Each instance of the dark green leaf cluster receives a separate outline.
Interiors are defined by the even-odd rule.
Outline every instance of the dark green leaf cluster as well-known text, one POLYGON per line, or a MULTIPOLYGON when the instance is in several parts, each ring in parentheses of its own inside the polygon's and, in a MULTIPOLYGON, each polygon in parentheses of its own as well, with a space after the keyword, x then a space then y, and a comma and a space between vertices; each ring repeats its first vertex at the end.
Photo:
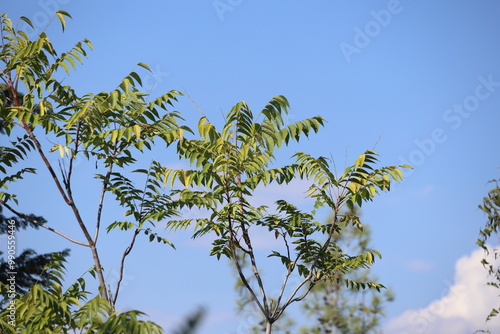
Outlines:
MULTIPOLYGON (((45 288, 48 286, 51 278, 48 272, 42 270, 45 265, 49 263, 55 254, 51 253, 43 254, 36 254, 34 250, 30 249, 25 249, 20 255, 16 256, 15 263, 16 261, 16 291, 21 294, 25 294, 33 284, 37 283, 41 285, 45 288)), ((6 284, 9 277, 9 263, 1 258, 0 263, 0 282, 6 284)), ((64 257, 68 257, 70 250, 66 249, 60 253, 64 257)), ((1 304, 7 300, 5 299, 0 303, 1 304)))
MULTIPOLYGON (((134 182, 119 173, 111 173, 109 177, 109 185, 107 189, 114 195, 116 200, 119 204, 127 209, 125 213, 126 217, 130 216, 133 221, 117 221, 111 224, 107 228, 108 232, 116 228, 123 230, 135 229, 149 236, 150 241, 156 240, 173 246, 171 242, 160 236, 149 227, 144 227, 147 222, 154 227, 156 222, 160 222, 167 218, 179 216, 179 212, 176 209, 172 201, 171 197, 163 193, 163 186, 156 176, 153 167, 159 167, 158 163, 154 162, 149 170, 141 169, 133 171, 136 173, 145 175, 146 178, 143 189, 136 188, 134 182)), ((106 180, 106 175, 97 175, 99 179, 106 180)))
POLYGON ((375 169, 374 165, 378 162, 376 153, 372 151, 367 151, 358 157, 352 166, 348 166, 340 176, 336 176, 332 171, 329 165, 328 159, 323 157, 315 158, 306 153, 295 153, 296 162, 299 167, 298 170, 301 177, 311 179, 315 183, 308 189, 308 195, 316 199, 316 203, 317 207, 325 205, 329 206, 334 212, 338 212, 341 206, 346 205, 351 210, 356 206, 362 207, 363 202, 372 201, 375 195, 380 191, 386 191, 390 190, 391 179, 397 182, 401 181, 403 176, 400 168, 412 168, 406 165, 400 166, 391 166, 375 169))
MULTIPOLYGON (((378 291, 353 289, 350 285, 346 285, 342 278, 347 278, 352 281, 361 282, 376 282, 376 277, 370 274, 370 268, 337 271, 334 278, 316 285, 302 305, 307 312, 308 317, 313 320, 312 326, 301 327, 301 333, 308 334, 332 333, 353 334, 376 333, 384 313, 383 309, 384 303, 393 300, 393 296, 390 290, 385 290, 381 295, 378 291)), ((327 251, 336 253, 341 252, 346 253, 363 254, 370 250, 369 244, 370 240, 370 229, 368 225, 363 226, 359 220, 359 211, 356 206, 354 210, 342 211, 340 229, 333 234, 332 242, 327 251)), ((327 220, 333 220, 333 216, 327 220)))
MULTIPOLYGON (((38 284, 32 286, 28 293, 9 300, 9 305, 14 305, 16 318, 15 322, 16 326, 12 327, 8 322, 9 308, 0 311, 0 328, 3 333, 45 333, 49 334, 56 333, 76 333, 74 332, 99 334, 118 333, 124 334, 133 333, 145 333, 150 334, 163 333, 162 328, 153 322, 140 320, 137 316, 143 316, 142 312, 133 310, 125 312, 114 311, 110 304, 104 299, 98 296, 89 300, 84 278, 80 278, 66 290, 63 289, 64 273, 65 269, 63 256, 54 253, 51 263, 47 266, 46 271, 49 276, 49 287, 44 287, 38 284)), ((1 283, 0 288, 2 292, 9 289, 7 285, 1 283)))
MULTIPOLYGON (((490 248, 487 243, 489 239, 494 236, 498 237, 500 229, 500 188, 498 184, 499 180, 489 181, 497 185, 489 191, 488 196, 483 199, 483 204, 478 206, 487 216, 487 221, 484 228, 480 229, 480 236, 477 241, 476 244, 485 250, 486 254, 489 254, 490 248)), ((488 270, 488 275, 495 279, 487 284, 498 289, 500 288, 500 267, 494 262, 485 258, 482 259, 483 266, 488 270)), ((489 320, 500 313, 500 308, 493 308, 487 318, 489 320)), ((494 259, 496 259, 500 256, 499 249, 493 249, 494 259)))

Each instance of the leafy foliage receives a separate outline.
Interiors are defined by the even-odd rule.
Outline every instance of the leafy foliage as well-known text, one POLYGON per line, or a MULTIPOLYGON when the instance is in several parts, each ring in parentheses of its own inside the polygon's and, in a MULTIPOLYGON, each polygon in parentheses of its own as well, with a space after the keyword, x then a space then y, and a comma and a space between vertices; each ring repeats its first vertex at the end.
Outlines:
POLYGON ((195 331, 198 327, 205 314, 205 310, 203 308, 199 308, 185 319, 184 322, 173 334, 191 334, 195 332, 195 331))
MULTIPOLYGON (((376 152, 366 151, 339 176, 331 171, 329 159, 315 158, 306 153, 295 153, 295 163, 276 168, 275 151, 318 131, 324 124, 323 117, 317 116, 286 125, 284 120, 290 105, 284 96, 275 96, 256 117, 245 102, 239 102, 228 113, 221 131, 204 116, 198 122, 199 139, 187 139, 192 130, 180 124, 183 120, 178 111, 168 111, 181 93, 174 90, 153 99, 141 90, 142 80, 138 72, 132 71, 111 91, 79 96, 64 80, 93 47, 85 38, 66 53, 58 53, 44 32, 32 41, 25 32, 16 30, 7 15, 2 14, 1 21, 0 77, 4 84, 0 98, 0 116, 3 130, 11 139, 0 148, 0 204, 18 217, 51 231, 72 242, 90 249, 94 262, 93 272, 99 281, 99 295, 87 301, 84 281, 80 279, 67 290, 62 291, 62 263, 52 271, 52 284, 46 291, 38 284, 16 302, 15 307, 26 333, 63 332, 76 328, 89 333, 156 333, 159 329, 155 324, 138 320, 142 313, 135 311, 119 313, 114 309, 119 290, 125 259, 131 251, 139 234, 147 234, 151 240, 173 245, 154 231, 155 224, 165 220, 170 230, 185 228, 194 223, 194 238, 213 232, 216 236, 211 253, 218 258, 225 256, 232 260, 243 284, 266 319, 266 332, 270 333, 273 324, 291 303, 302 300, 315 285, 324 281, 335 281, 355 289, 382 288, 380 284, 349 279, 343 274, 370 266, 379 254, 375 249, 351 256, 334 243, 334 233, 340 233, 342 226, 350 224, 362 229, 359 219, 340 214, 342 207, 352 208, 372 199, 380 191, 389 191, 391 182, 402 180, 401 170, 396 166, 376 168, 376 152), (78 240, 18 211, 15 206, 24 203, 8 187, 14 182, 22 182, 27 173, 38 175, 30 160, 32 154, 40 157, 64 204, 69 207, 84 239, 78 240), (103 229, 102 213, 106 196, 111 196, 124 211, 125 219, 108 222, 106 230, 133 230, 130 243, 123 253, 120 266, 120 276, 114 295, 106 284, 98 249, 99 232, 103 229), (323 224, 315 220, 315 212, 303 212, 291 203, 278 199, 273 208, 252 205, 252 195, 259 187, 274 184, 286 185, 296 178, 307 179, 311 184, 307 195, 315 200, 316 208, 327 206, 333 211, 333 220, 323 224), (269 296, 262 281, 250 231, 256 228, 266 229, 283 243, 285 251, 272 251, 268 256, 279 259, 285 272, 285 278, 278 296, 269 296), (101 189, 95 219, 90 223, 83 218, 73 196, 76 161, 96 162, 95 176, 101 189), (158 140, 167 146, 176 142, 179 157, 191 164, 191 170, 170 169, 154 161, 147 170, 136 167, 140 153, 151 149, 158 140), (179 211, 186 208, 206 209, 211 216, 194 220, 179 218, 179 211), (296 272, 303 280, 285 297, 289 277, 296 272), (250 263, 252 284, 241 265, 240 258, 250 263), (59 169, 54 167, 47 156, 55 153, 59 155, 59 169), (46 148, 40 138, 48 138, 52 146, 46 148), (176 188, 169 194, 164 194, 164 187, 176 188)), ((64 30, 69 13, 60 10, 55 15, 64 30)), ((138 69, 149 71, 147 64, 138 63, 138 69)), ((29 19, 22 17, 23 21, 33 28, 29 19)))
MULTIPOLYGON (((201 208, 210 211, 210 218, 196 220, 194 238, 212 232, 217 236, 210 254, 218 257, 225 256, 232 260, 244 285, 266 319, 267 333, 271 331, 272 324, 279 318, 287 306, 304 298, 312 287, 321 281, 330 280, 339 280, 351 288, 383 288, 380 284, 350 280, 338 272, 346 273, 359 268, 367 268, 380 254, 375 250, 352 256, 344 253, 337 247, 335 252, 331 252, 333 234, 340 231, 340 225, 352 223, 360 226, 359 220, 339 216, 339 211, 343 206, 352 207, 373 199, 378 192, 389 190, 392 179, 398 181, 402 179, 402 172, 394 166, 377 169, 373 166, 377 163, 376 152, 368 151, 363 154, 338 177, 333 173, 326 158, 315 158, 305 153, 295 153, 296 163, 287 166, 274 167, 275 158, 274 151, 319 130, 324 124, 324 119, 318 116, 285 126, 283 119, 289 108, 288 101, 282 96, 276 96, 266 106, 256 118, 245 102, 237 103, 226 116, 225 123, 220 131, 205 117, 200 118, 198 129, 200 139, 191 140, 183 139, 177 144, 180 158, 188 161, 195 169, 181 170, 157 168, 157 174, 163 174, 163 182, 167 185, 183 184, 184 188, 173 191, 178 207, 201 208), (282 200, 276 201, 275 214, 266 206, 252 206, 251 201, 252 195, 259 186, 273 183, 286 184, 298 177, 310 180, 312 184, 307 195, 315 199, 316 208, 327 206, 333 210, 335 219, 325 224, 314 220, 314 213, 304 213, 292 204, 282 200), (279 295, 273 299, 268 296, 262 283, 249 229, 262 226, 284 243, 285 252, 272 251, 268 256, 278 258, 286 271, 286 277, 279 295), (283 295, 289 276, 296 271, 303 279, 286 300, 283 295), (242 258, 250 263, 252 276, 258 288, 251 287, 241 264, 242 258)), ((167 226, 172 229, 188 227, 192 220, 169 221, 167 226)))
MULTIPOLYGON (((309 318, 313 318, 313 325, 301 328, 301 333, 330 333, 355 334, 378 333, 377 328, 384 313, 383 307, 386 302, 393 300, 393 296, 389 288, 381 294, 372 290, 352 290, 334 280, 322 282, 315 286, 302 305, 307 312, 309 318)), ((370 226, 356 224, 343 226, 340 231, 334 233, 329 251, 337 252, 334 246, 341 247, 344 252, 364 253, 369 250, 370 234, 370 226)), ((352 280, 365 282, 369 281, 374 282, 377 280, 370 273, 368 268, 345 273, 352 280)), ((359 211, 356 206, 353 210, 349 210, 342 215, 356 220, 359 216, 359 211)), ((339 276, 344 274, 339 272, 339 276)))
MULTIPOLYGON (((487 214, 487 221, 484 228, 480 230, 480 236, 476 243, 485 250, 486 256, 491 252, 490 246, 486 243, 489 239, 496 236, 497 238, 500 230, 500 188, 498 184, 499 180, 491 180, 497 185, 489 191, 488 196, 483 199, 483 204, 478 207, 487 214)), ((500 267, 495 263, 485 257, 482 261, 483 266, 488 270, 488 275, 494 279, 487 284, 500 290, 500 267)), ((500 307, 498 308, 493 308, 487 317, 487 321, 500 313, 500 307)), ((494 261, 500 257, 499 249, 495 248, 493 250, 494 261)))
MULTIPOLYGON (((163 193, 163 186, 157 179, 155 174, 151 168, 148 170, 140 169, 133 172, 147 176, 143 190, 135 187, 134 182, 119 173, 111 173, 109 179, 110 186, 107 190, 111 192, 119 203, 127 209, 124 215, 132 218, 131 221, 117 221, 111 224, 107 228, 108 233, 114 229, 126 230, 134 228, 138 231, 149 235, 150 241, 157 240, 173 247, 172 243, 166 239, 158 235, 149 228, 144 227, 147 222, 154 227, 156 222, 161 221, 168 217, 177 216, 180 214, 172 207, 171 198, 163 193)), ((106 176, 98 175, 97 177, 102 179, 106 176)), ((151 165, 159 165, 156 161, 151 165)))
MULTIPOLYGON (((85 280, 80 278, 66 290, 63 290, 64 260, 62 256, 54 254, 52 261, 46 268, 50 283, 46 289, 38 284, 32 286, 29 292, 9 300, 8 306, 0 312, 0 330, 4 333, 45 333, 49 334, 56 333, 93 333, 97 334, 112 333, 143 333, 148 334, 163 333, 162 328, 153 322, 139 319, 145 314, 134 310, 123 312, 114 311, 108 301, 98 296, 88 300, 89 293, 86 289, 85 280)), ((1 284, 2 293, 6 294, 10 289, 7 284, 1 284)))
MULTIPOLYGON (((50 279, 48 273, 42 269, 51 261, 51 259, 55 253, 38 254, 32 249, 25 249, 21 254, 17 255, 15 260, 16 276, 15 285, 16 283, 16 291, 21 294, 26 294, 34 284, 38 284, 47 289, 50 279)), ((7 280, 9 277, 9 263, 2 258, 0 261, 0 283, 7 284, 7 280)), ((69 249, 66 249, 59 253, 64 257, 69 256, 69 249)), ((0 302, 0 306, 3 306, 6 300, 5 295, 4 300, 0 302)))
MULTIPOLYGON (((45 288, 49 285, 49 275, 43 270, 46 265, 49 264, 53 255, 52 253, 38 254, 32 249, 24 249, 21 254, 16 255, 15 262, 16 271, 17 271, 15 286, 17 291, 21 294, 26 293, 32 285, 38 283, 45 288)), ((39 228, 39 226, 31 221, 37 221, 45 224, 46 220, 42 217, 33 214, 25 215, 28 219, 16 218, 12 217, 8 218, 2 214, 2 208, 0 205, 0 234, 6 234, 28 228, 39 228), (14 224, 10 224, 13 220, 14 224)), ((9 277, 10 267, 9 261, 1 257, 0 262, 0 283, 6 284, 9 277)), ((69 249, 66 249, 59 253, 63 257, 69 256, 69 249)), ((4 300, 0 301, 2 307, 6 300, 4 295, 4 300)), ((10 240, 8 236, 6 240, 10 240)), ((1 250, 0 255, 2 255, 1 250)))
MULTIPOLYGON (((0 50, 0 78, 3 82, 0 97, 0 114, 3 130, 12 139, 0 147, 0 205, 12 212, 22 221, 47 229, 78 245, 90 248, 94 262, 95 273, 99 281, 100 295, 114 307, 117 298, 126 256, 131 252, 138 234, 145 233, 152 240, 170 244, 168 240, 153 232, 154 223, 178 213, 168 206, 169 198, 161 194, 161 183, 148 172, 139 170, 131 174, 146 177, 145 186, 136 187, 136 180, 129 176, 142 152, 150 150, 157 141, 169 145, 182 137, 188 128, 179 124, 183 120, 178 111, 168 111, 181 93, 173 90, 153 99, 141 91, 142 79, 137 71, 130 72, 112 91, 80 96, 67 84, 65 79, 87 55, 92 48, 91 42, 85 39, 79 42, 69 51, 59 54, 44 31, 32 41, 25 32, 16 29, 6 14, 2 14, 0 24, 2 31, 2 46, 0 50), (33 155, 39 156, 58 191, 62 202, 70 208, 75 222, 86 239, 78 240, 55 229, 36 217, 24 215, 16 209, 16 205, 25 204, 8 187, 14 182, 22 182, 28 173, 39 177, 36 168, 31 165, 33 155), (105 196, 111 194, 124 209, 129 221, 117 221, 106 224, 108 232, 117 228, 123 230, 134 229, 129 246, 125 249, 121 259, 120 278, 113 294, 104 279, 103 266, 99 258, 98 241, 99 233, 103 227, 102 216, 105 196), (95 176, 101 189, 94 220, 90 222, 84 220, 73 196, 75 191, 73 180, 78 176, 74 166, 82 161, 95 163, 96 172, 95 176), (58 168, 51 164, 50 154, 59 154, 58 168), (51 146, 45 147, 46 138, 51 146)), ((69 14, 62 10, 54 14, 64 28, 69 14)), ((151 71, 145 63, 138 63, 137 69, 151 71)), ((21 17, 29 26, 34 27, 28 18, 21 17)))

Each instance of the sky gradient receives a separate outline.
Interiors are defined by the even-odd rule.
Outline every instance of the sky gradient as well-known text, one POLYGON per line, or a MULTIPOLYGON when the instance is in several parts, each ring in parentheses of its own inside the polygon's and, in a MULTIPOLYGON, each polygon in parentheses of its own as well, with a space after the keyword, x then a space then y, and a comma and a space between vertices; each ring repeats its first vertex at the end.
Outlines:
MULTIPOLYGON (((0 7, 15 22, 21 15, 30 18, 39 31, 45 27, 54 11, 61 9, 73 15, 63 35, 57 21, 46 30, 61 53, 85 37, 94 44, 94 51, 65 81, 81 94, 112 90, 140 61, 149 64, 153 74, 145 74, 145 88, 155 96, 174 89, 187 93, 202 111, 217 124, 234 103, 245 100, 254 111, 258 111, 275 95, 285 95, 291 103, 290 122, 318 115, 329 121, 318 134, 281 152, 280 159, 284 164, 294 152, 305 151, 317 156, 333 156, 338 167, 348 164, 367 149, 373 149, 380 154, 381 165, 409 164, 415 168, 405 172, 405 180, 363 207, 362 220, 371 225, 374 246, 384 257, 373 267, 381 282, 395 291, 396 300, 388 305, 384 334, 421 333, 467 333, 482 328, 489 306, 499 305, 496 291, 484 286, 486 272, 479 264, 481 255, 475 243, 479 230, 486 218, 477 207, 492 186, 488 181, 499 177, 500 157, 500 19, 500 5, 496 0, 470 1, 461 0, 432 2, 423 0, 355 1, 176 1, 136 1, 21 0, 4 2, 0 7)), ((192 241, 186 233, 167 235, 176 245, 177 251, 143 240, 131 256, 119 307, 140 309, 168 329, 198 306, 205 306, 209 312, 201 334, 242 333, 249 320, 234 313, 233 275, 226 262, 209 256, 210 241, 206 239, 192 241)), ((52 186, 39 183, 30 186, 29 181, 19 186, 22 210, 42 215, 55 225, 63 223, 66 208, 43 200, 52 186)), ((33 247, 41 252, 58 250, 71 246, 45 230, 20 233, 21 247, 33 247)), ((310 203, 302 200, 305 185, 298 182, 287 189, 273 188, 257 196, 261 202, 285 197, 307 207, 310 203)), ((90 256, 86 250, 74 249, 70 258, 68 280, 82 275, 90 256)), ((201 114, 186 95, 175 106, 194 127, 201 114)), ((107 250, 103 260, 116 269, 122 248, 119 237, 111 235, 107 239, 116 238, 116 246, 107 250)), ((144 157, 146 164, 153 158, 170 165, 177 164, 171 151, 144 157)), ((91 210, 95 203, 85 203, 95 189, 89 184, 79 200, 91 210)), ((489 324, 489 329, 500 331, 499 321, 489 324)), ((104 212, 111 222, 119 211, 104 212)), ((262 235, 262 249, 273 245, 262 235)), ((82 164, 81 175, 92 175, 82 164)))

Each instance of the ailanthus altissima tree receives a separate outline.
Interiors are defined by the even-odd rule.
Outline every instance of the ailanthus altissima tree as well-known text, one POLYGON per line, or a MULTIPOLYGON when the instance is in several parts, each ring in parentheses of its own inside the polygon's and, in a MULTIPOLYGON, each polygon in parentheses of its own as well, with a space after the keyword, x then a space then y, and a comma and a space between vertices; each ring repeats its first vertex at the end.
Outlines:
MULTIPOLYGON (((24 31, 17 30, 5 13, 0 16, 1 37, 0 52, 0 77, 4 94, 0 102, 0 118, 5 137, 0 148, 0 205, 7 211, 20 218, 58 235, 73 244, 87 248, 94 264, 88 271, 97 278, 99 289, 99 303, 105 302, 113 315, 123 275, 125 259, 131 251, 138 236, 147 235, 150 240, 170 244, 170 242, 152 230, 154 223, 178 213, 169 206, 169 199, 160 190, 161 186, 149 169, 131 173, 142 152, 151 149, 155 140, 168 145, 183 137, 183 132, 189 129, 179 124, 182 119, 178 112, 168 110, 180 93, 173 90, 151 100, 146 94, 140 91, 141 78, 137 72, 130 72, 112 91, 80 96, 71 87, 64 83, 67 76, 86 56, 92 45, 87 39, 79 42, 68 52, 58 53, 44 31, 32 41, 24 31), (21 213, 28 211, 30 203, 8 188, 13 183, 23 183, 26 174, 32 174, 31 178, 48 176, 57 190, 58 200, 61 207, 69 208, 72 217, 64 219, 66 223, 78 227, 82 237, 65 234, 52 225, 21 213), (130 230, 130 243, 119 260, 119 279, 113 286, 106 281, 99 251, 99 236, 103 229, 110 231, 114 229, 130 230), (81 177, 74 164, 82 162, 92 165, 99 187, 94 214, 90 219, 88 212, 84 215, 74 195, 80 191, 75 185, 75 178, 81 177), (113 221, 103 221, 103 211, 108 197, 114 198, 126 216, 113 221), (33 161, 41 161, 46 174, 38 173, 33 161)), ((69 14, 60 10, 55 14, 64 29, 69 14)), ((51 290, 41 293, 38 284, 31 293, 52 294, 51 290)), ((149 71, 148 65, 140 63, 137 67, 149 71)), ((19 328, 28 328, 28 323, 18 323, 19 328)), ((22 17, 23 21, 33 28, 29 19, 22 17)))
POLYGON ((254 115, 245 101, 236 104, 227 115, 220 131, 205 117, 201 118, 198 125, 199 139, 183 139, 178 142, 179 157, 191 163, 193 170, 176 170, 163 167, 156 169, 157 174, 162 174, 164 183, 173 187, 179 181, 184 187, 171 193, 179 207, 202 208, 209 211, 211 217, 194 220, 171 220, 167 226, 173 229, 184 228, 195 222, 194 238, 211 232, 216 236, 211 253, 219 258, 224 255, 232 261, 245 288, 265 318, 266 333, 271 333, 272 326, 290 304, 302 300, 315 285, 326 280, 338 280, 352 288, 383 288, 380 284, 350 280, 337 272, 351 272, 356 269, 370 266, 379 254, 376 250, 354 255, 344 253, 341 248, 335 245, 334 234, 341 231, 341 225, 352 224, 361 227, 358 217, 340 214, 343 207, 351 207, 373 199, 377 192, 389 190, 391 179, 398 181, 403 177, 400 169, 395 166, 376 168, 376 152, 368 151, 360 155, 352 166, 347 167, 342 174, 336 175, 332 172, 329 160, 323 157, 315 158, 306 153, 294 154, 295 163, 280 167, 274 166, 276 150, 320 130, 325 120, 318 116, 288 125, 283 122, 289 107, 288 101, 281 95, 272 99, 258 115, 254 115), (278 199, 273 208, 252 205, 252 195, 258 187, 273 184, 287 184, 296 178, 304 178, 312 182, 307 195, 314 199, 317 208, 327 205, 333 212, 333 218, 324 224, 316 220, 313 213, 303 212, 291 203, 278 199), (281 290, 277 295, 270 296, 262 279, 251 231, 257 227, 262 227, 283 242, 284 252, 272 251, 267 257, 277 257, 283 266, 284 277, 281 290), (301 278, 300 283, 292 287, 288 287, 291 274, 298 274, 301 278), (242 260, 251 265, 242 265, 242 260))

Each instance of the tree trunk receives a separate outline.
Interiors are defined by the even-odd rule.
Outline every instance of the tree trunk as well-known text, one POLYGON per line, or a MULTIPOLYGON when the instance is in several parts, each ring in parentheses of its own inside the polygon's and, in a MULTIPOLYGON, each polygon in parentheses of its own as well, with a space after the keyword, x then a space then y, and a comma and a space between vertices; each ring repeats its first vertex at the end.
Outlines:
POLYGON ((100 289, 100 295, 109 302, 113 309, 114 311, 114 304, 107 292, 106 286, 100 259, 99 258, 98 252, 95 243, 90 246, 94 262, 95 268, 99 283, 100 289))
POLYGON ((267 318, 266 320, 266 334, 271 334, 272 330, 272 324, 267 318))

